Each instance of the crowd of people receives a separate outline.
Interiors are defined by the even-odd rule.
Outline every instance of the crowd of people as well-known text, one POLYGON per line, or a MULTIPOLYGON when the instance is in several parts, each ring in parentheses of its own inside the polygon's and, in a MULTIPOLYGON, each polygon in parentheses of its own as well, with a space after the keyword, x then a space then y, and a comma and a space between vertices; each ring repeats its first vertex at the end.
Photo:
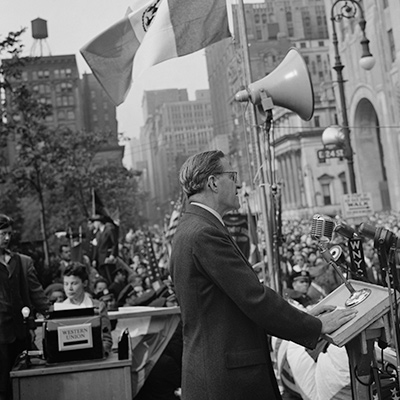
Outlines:
MULTIPOLYGON (((305 347, 318 347, 325 354, 331 354, 342 362, 346 361, 341 352, 339 357, 333 348, 327 353, 327 346, 318 344, 320 334, 338 327, 318 316, 313 316, 312 307, 343 283, 322 255, 318 243, 310 237, 310 220, 283 220, 282 225, 283 240, 281 249, 282 297, 287 303, 304 312, 299 314, 290 308, 285 309, 293 318, 281 313, 282 322, 270 307, 271 301, 279 304, 279 309, 285 307, 273 291, 266 289, 268 280, 260 287, 243 265, 253 266, 243 259, 220 218, 227 210, 237 208, 236 196, 225 200, 220 197, 220 191, 228 197, 238 189, 229 165, 222 164, 221 171, 209 175, 208 186, 193 189, 191 185, 197 178, 190 175, 190 164, 182 180, 192 204, 188 208, 195 221, 182 222, 171 258, 166 250, 165 232, 155 228, 147 232, 130 230, 124 238, 118 238, 118 228, 103 215, 95 215, 87 222, 92 236, 87 239, 89 246, 84 247, 81 239, 70 235, 60 240, 57 257, 52 258, 47 274, 38 277, 30 259, 9 250, 12 231, 12 219, 0 214, 0 274, 4 273, 0 298, 0 306, 19 321, 19 330, 27 329, 18 307, 26 303, 32 306, 31 320, 38 313, 45 314, 56 303, 77 302, 95 304, 109 311, 135 306, 181 306, 183 322, 187 324, 186 343, 198 343, 182 354, 183 341, 181 324, 144 388, 152 392, 151 382, 162 382, 163 374, 174 384, 159 398, 172 399, 176 396, 175 391, 182 384, 188 392, 201 397, 203 393, 203 386, 191 381, 187 371, 182 383, 180 375, 183 365, 186 371, 196 367, 197 377, 201 370, 204 378, 219 362, 217 355, 221 348, 211 348, 209 343, 220 344, 225 336, 245 347, 254 345, 243 341, 245 337, 260 340, 258 324, 271 335, 288 339, 269 342, 272 359, 282 386, 280 391, 300 399, 318 399, 315 385, 307 389, 295 374, 302 369, 298 362, 300 348, 304 357, 305 347), (233 339, 227 309, 233 317, 235 329, 238 333, 238 321, 242 320, 242 331, 247 333, 240 339, 233 339), (193 357, 199 358, 200 350, 211 357, 208 366, 193 363, 193 357), (169 378, 163 363, 171 358, 172 353, 174 361, 174 374, 169 378), (290 359, 297 360, 289 371, 293 379, 292 383, 284 379, 290 359), (7 277, 10 267, 21 269, 17 278, 7 277), (222 327, 224 319, 228 332, 215 335, 216 326, 222 327), (149 252, 148 237, 155 255, 156 265, 152 264, 149 252), (27 277, 25 287, 19 287, 19 275, 27 277), (223 319, 218 311, 218 306, 222 306, 225 314, 223 319), (215 337, 201 346, 205 336, 215 337), (12 291, 3 283, 9 280, 13 286, 12 291), (240 311, 231 303, 232 299, 240 305, 240 311), (271 310, 265 313, 269 318, 262 315, 262 308, 271 310), (203 298, 198 298, 195 294, 199 289, 203 298), (250 327, 248 318, 256 323, 250 327), (228 174, 223 182, 219 177, 228 174), (71 288, 78 285, 79 291, 71 288)), ((33 331, 21 333, 0 320, 0 358, 8 362, 0 366, 0 400, 10 400, 10 382, 8 376, 18 352, 27 348, 28 338, 33 331)), ((362 279, 381 286, 384 281, 373 239, 363 237, 363 247, 367 274, 362 279)), ((227 392, 231 377, 242 380, 233 370, 240 367, 245 359, 233 354, 222 364, 229 363, 232 374, 225 376, 226 382, 217 373, 213 389, 227 392)), ((398 218, 390 213, 380 213, 369 217, 368 222, 398 234, 398 218)), ((351 275, 349 252, 346 239, 337 234, 333 237, 333 244, 341 246, 343 253, 343 274, 351 275)), ((252 389, 278 397, 273 379, 269 377, 269 388, 255 381, 252 389)), ((345 367, 339 385, 350 380, 345 367)), ((150 399, 161 394, 146 395, 142 391, 140 399, 150 399)), ((105 346, 108 353, 112 346, 107 335, 105 346)), ((338 388, 324 388, 325 394, 338 388)), ((246 362, 253 364, 254 353, 246 362)), ((263 358, 255 363, 269 363, 263 358)), ((312 367, 316 370, 318 365, 315 359, 312 367)), ((230 348, 234 343, 223 342, 230 348)), ((260 254, 266 251, 259 245, 260 254)), ((353 315, 347 314, 344 318, 348 320, 353 315)), ((249 393, 247 384, 242 388, 249 393)), ((270 375, 271 371, 267 368, 265 374, 270 375)), ((116 327, 110 324, 110 331, 116 327)))

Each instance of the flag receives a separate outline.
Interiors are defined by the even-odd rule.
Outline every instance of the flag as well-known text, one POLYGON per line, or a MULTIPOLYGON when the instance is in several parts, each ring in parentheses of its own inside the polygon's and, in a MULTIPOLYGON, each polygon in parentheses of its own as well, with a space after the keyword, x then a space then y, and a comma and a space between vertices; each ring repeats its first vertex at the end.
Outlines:
POLYGON ((117 347, 119 339, 126 328, 129 328, 131 359, 131 373, 132 393, 133 397, 137 395, 154 366, 162 354, 177 329, 181 329, 179 324, 180 318, 179 308, 175 308, 131 307, 122 307, 117 311, 108 313, 111 319, 119 319, 116 328, 112 331, 113 343, 113 348, 117 347))
POLYGON ((147 272, 149 276, 151 284, 154 290, 158 290, 162 285, 160 270, 158 264, 155 253, 152 240, 149 232, 145 234, 145 249, 146 251, 148 264, 147 265, 147 272))
POLYGON ((116 228, 118 228, 120 224, 120 215, 118 207, 114 212, 110 212, 106 206, 105 206, 96 190, 92 189, 92 214, 95 215, 100 215, 106 217, 108 223, 109 222, 110 222, 114 224, 116 228))
POLYGON ((165 233, 165 238, 167 242, 171 243, 180 219, 183 209, 183 195, 181 192, 181 195, 176 202, 174 206, 174 208, 171 214, 170 221, 165 233))
POLYGON ((96 191, 97 190, 92 189, 92 214, 95 215, 101 215, 106 217, 110 219, 111 220, 110 214, 108 210, 104 205, 99 195, 96 191))
POLYGON ((80 51, 95 76, 116 105, 120 105, 125 99, 129 91, 132 80, 136 79, 148 68, 169 59, 186 55, 192 53, 230 36, 225 0, 136 0, 133 10, 129 9, 125 17, 89 42, 80 51))

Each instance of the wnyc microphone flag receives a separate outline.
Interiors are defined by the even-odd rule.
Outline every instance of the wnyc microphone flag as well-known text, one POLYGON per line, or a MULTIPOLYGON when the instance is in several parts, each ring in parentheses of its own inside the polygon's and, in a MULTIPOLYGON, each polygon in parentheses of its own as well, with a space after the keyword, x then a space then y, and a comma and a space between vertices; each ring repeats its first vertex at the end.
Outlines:
POLYGON ((132 9, 129 9, 125 17, 99 35, 83 47, 80 51, 93 73, 117 107, 125 100, 130 89, 131 83, 141 75, 144 71, 152 66, 172 58, 183 56, 192 53, 230 36, 226 5, 226 0, 135 0, 132 9))

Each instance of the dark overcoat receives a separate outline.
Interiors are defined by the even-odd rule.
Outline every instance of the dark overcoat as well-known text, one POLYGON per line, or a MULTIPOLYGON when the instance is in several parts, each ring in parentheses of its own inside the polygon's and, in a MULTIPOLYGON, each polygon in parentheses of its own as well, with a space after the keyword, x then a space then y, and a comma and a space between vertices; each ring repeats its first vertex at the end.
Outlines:
POLYGON ((320 320, 296 309, 290 305, 277 293, 259 282, 257 276, 227 230, 215 216, 208 211, 196 205, 189 205, 180 222, 174 237, 171 258, 171 272, 182 313, 184 342, 182 374, 182 400, 272 400, 281 398, 270 358, 267 335, 272 335, 295 342, 309 348, 314 348, 321 333, 321 324, 320 320))

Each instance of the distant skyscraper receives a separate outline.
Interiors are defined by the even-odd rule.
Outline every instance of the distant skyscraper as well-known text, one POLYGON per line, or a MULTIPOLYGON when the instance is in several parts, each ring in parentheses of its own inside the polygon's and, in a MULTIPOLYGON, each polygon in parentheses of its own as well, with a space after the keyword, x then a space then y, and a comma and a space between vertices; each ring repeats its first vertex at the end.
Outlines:
POLYGON ((149 191, 151 196, 153 211, 149 211, 149 216, 153 217, 158 214, 157 208, 163 212, 168 212, 171 202, 176 200, 180 192, 178 177, 180 166, 187 157, 201 151, 208 150, 213 137, 213 129, 210 98, 208 90, 197 91, 195 100, 189 101, 186 89, 181 90, 175 89, 168 89, 163 91, 145 92, 142 103, 145 114, 151 109, 152 114, 147 114, 146 123, 142 130, 142 137, 141 144, 144 155, 143 159, 147 160, 148 165, 147 170, 149 174, 149 191))

